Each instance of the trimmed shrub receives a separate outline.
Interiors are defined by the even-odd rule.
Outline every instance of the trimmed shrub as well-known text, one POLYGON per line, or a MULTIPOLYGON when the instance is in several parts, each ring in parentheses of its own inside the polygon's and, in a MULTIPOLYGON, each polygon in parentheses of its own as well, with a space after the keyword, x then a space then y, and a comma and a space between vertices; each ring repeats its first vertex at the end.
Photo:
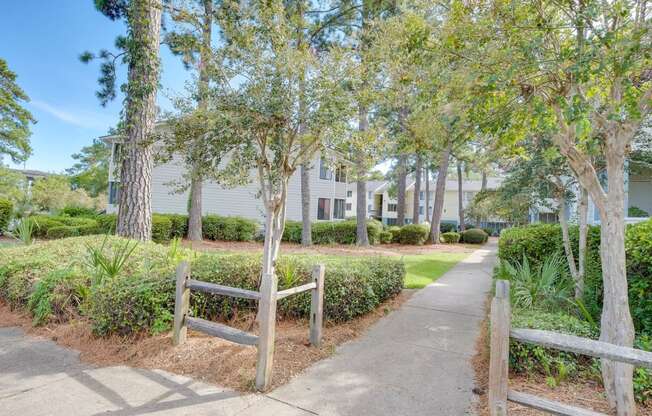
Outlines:
POLYGON ((462 242, 472 244, 480 244, 485 243, 488 239, 488 235, 482 229, 473 228, 464 231, 460 233, 462 242))
POLYGON ((127 277, 116 279, 106 279, 100 284, 93 287, 90 295, 88 313, 92 321, 93 331, 99 335, 117 334, 124 335, 135 333, 147 330, 153 333, 158 333, 168 330, 173 319, 174 299, 174 279, 149 276, 132 275, 127 277))
POLYGON ((46 238, 49 229, 53 227, 59 227, 65 225, 59 219, 59 217, 50 216, 46 215, 35 215, 28 218, 35 224, 34 231, 34 237, 41 238, 46 238))
POLYGON ((287 220, 282 238, 282 241, 287 242, 297 243, 301 243, 302 235, 302 226, 303 228, 302 222, 298 221, 291 221, 287 220))
POLYGON ((72 237, 80 235, 79 228, 74 226, 61 225, 61 226, 50 227, 47 232, 46 237, 49 239, 58 239, 72 237))
POLYGON ((392 243, 393 239, 393 234, 389 231, 385 230, 381 232, 380 236, 380 240, 381 244, 388 244, 392 243))
POLYGON ((187 215, 177 214, 165 214, 170 220, 171 224, 170 237, 173 238, 183 238, 187 236, 188 230, 188 226, 189 218, 187 215))
POLYGON ((399 238, 401 227, 395 226, 392 226, 388 227, 387 231, 391 233, 392 237, 392 241, 393 243, 397 243, 399 242, 399 238))
POLYGON ((634 206, 628 208, 628 211, 627 216, 629 217, 642 218, 649 217, 649 213, 646 211, 638 207, 634 206))
POLYGON ((116 230, 117 224, 117 214, 101 214, 95 217, 95 218, 98 223, 99 229, 103 234, 114 234, 116 230))
POLYGON ((206 215, 202 221, 202 231, 204 238, 212 240, 235 241, 253 241, 259 228, 259 224, 254 221, 239 217, 224 217, 216 215, 206 215))
POLYGON ((152 240, 155 242, 165 242, 170 240, 172 226, 172 222, 168 216, 153 214, 152 217, 152 240))
POLYGON ((9 200, 0 198, 0 235, 7 230, 11 219, 13 214, 13 203, 9 200))
POLYGON ((440 232, 443 233, 455 231, 457 230, 456 224, 447 222, 440 222, 440 232))
MULTIPOLYGON (((343 221, 320 221, 312 224, 312 235, 313 243, 318 244, 355 244, 357 237, 357 224, 356 220, 347 220, 343 221)), ((383 230, 382 225, 379 221, 373 220, 367 220, 367 231, 370 244, 378 244, 380 241, 380 234, 383 230)))
POLYGON ((444 243, 451 244, 458 243, 460 240, 460 234, 455 232, 447 232, 440 235, 444 243))
POLYGON ((531 265, 536 267, 543 263, 544 259, 558 253, 562 245, 562 239, 560 226, 553 224, 536 224, 527 226, 510 228, 502 230, 499 241, 499 256, 501 260, 507 261, 513 264, 522 261, 524 254, 527 258, 531 265))
POLYGON ((67 206, 60 210, 59 215, 73 217, 87 217, 91 218, 96 216, 99 213, 95 209, 91 208, 82 207, 76 206, 67 206))
POLYGON ((28 307, 33 316, 33 324, 38 325, 45 324, 52 320, 63 322, 76 315, 89 294, 89 281, 88 277, 77 269, 69 268, 54 270, 41 279, 35 284, 34 289, 28 300, 28 307))
POLYGON ((400 230, 398 237, 399 243, 401 244, 422 245, 427 240, 429 233, 429 229, 427 226, 419 224, 410 224, 402 227, 400 230))
MULTIPOLYGON (((626 231, 626 237, 625 242, 627 258, 627 266, 629 289, 629 300, 631 312, 636 328, 640 331, 652 335, 652 220, 648 220, 628 227, 626 231)), ((602 288, 601 279, 594 278, 592 280, 598 280, 599 288, 602 288)), ((599 255, 595 258, 594 262, 599 262, 599 255)))
MULTIPOLYGON (((535 345, 510 340, 510 367, 515 371, 529 374, 535 371, 550 377, 558 376, 560 372, 567 372, 570 377, 581 371, 590 371, 593 366, 594 359, 580 355, 564 352, 535 345)), ((599 331, 588 323, 562 312, 552 313, 533 310, 517 310, 513 312, 512 327, 545 330, 592 339, 598 339, 599 331)))
POLYGON ((480 229, 482 229, 488 236, 493 236, 495 232, 494 231, 493 229, 484 227, 480 229))

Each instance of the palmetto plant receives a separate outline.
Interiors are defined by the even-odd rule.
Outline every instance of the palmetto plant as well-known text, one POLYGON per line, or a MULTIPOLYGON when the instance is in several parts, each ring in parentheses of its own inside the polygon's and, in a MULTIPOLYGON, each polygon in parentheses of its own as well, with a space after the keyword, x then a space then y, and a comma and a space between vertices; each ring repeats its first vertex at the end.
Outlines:
POLYGON ((88 265, 96 271, 96 277, 100 280, 106 277, 113 278, 117 276, 123 269, 127 261, 138 245, 138 242, 125 241, 107 254, 105 251, 106 244, 109 238, 107 234, 99 248, 89 244, 86 246, 88 254, 88 265))
POLYGON ((33 236, 36 229, 38 225, 35 220, 32 220, 27 218, 23 218, 15 227, 13 231, 8 234, 20 241, 25 245, 31 245, 34 241, 33 236))
POLYGON ((533 269, 525 255, 522 262, 513 264, 502 262, 501 267, 501 274, 512 282, 511 301, 514 306, 524 308, 559 308, 566 309, 571 305, 568 301, 571 293, 572 284, 566 272, 564 260, 559 256, 555 255, 548 258, 537 268, 533 269))

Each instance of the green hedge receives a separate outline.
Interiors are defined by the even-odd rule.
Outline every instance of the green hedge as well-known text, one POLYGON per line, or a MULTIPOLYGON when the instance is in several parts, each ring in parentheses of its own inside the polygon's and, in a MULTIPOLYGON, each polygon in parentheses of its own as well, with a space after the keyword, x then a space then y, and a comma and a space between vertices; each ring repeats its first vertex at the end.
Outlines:
POLYGON ((114 234, 116 230, 117 226, 117 214, 101 214, 95 217, 95 218, 98 223, 99 228, 103 234, 114 234))
POLYGON ((460 234, 456 232, 448 232, 441 234, 441 239, 442 239, 444 243, 451 244, 458 243, 460 240, 460 234))
POLYGON ((9 200, 0 198, 0 235, 7 230, 11 219, 13 214, 13 203, 9 200))
POLYGON ((94 234, 98 234, 102 232, 99 222, 92 218, 78 217, 56 216, 42 215, 36 215, 29 217, 31 221, 35 223, 34 231, 34 236, 38 238, 45 238, 49 239, 62 238, 73 236, 94 234))
MULTIPOLYGON (((357 220, 346 220, 344 221, 320 221, 312 224, 312 235, 313 243, 318 244, 355 244, 357 239, 357 220)), ((367 220, 367 231, 370 244, 378 244, 380 241, 380 234, 383 230, 382 223, 375 220, 367 220)))
POLYGON ((91 208, 75 206, 65 206, 58 214, 62 216, 75 217, 85 217, 92 218, 99 214, 95 209, 91 208))
POLYGON ((399 236, 401 228, 402 227, 394 226, 389 226, 386 230, 392 234, 392 242, 394 243, 398 243, 399 241, 399 236))
POLYGON ((260 228, 258 222, 240 217, 226 217, 215 215, 208 215, 202 218, 202 228, 203 238, 211 240, 234 241, 253 241, 260 228))
POLYGON ((381 244, 389 244, 393 242, 394 235, 390 232, 391 231, 385 230, 381 232, 380 236, 380 240, 381 244))
POLYGON ((152 240, 155 242, 165 242, 169 241, 171 237, 172 223, 169 217, 163 215, 153 214, 152 217, 152 230, 151 228, 152 240))
MULTIPOLYGON (((652 334, 652 275, 652 219, 633 225, 626 226, 625 240, 630 307, 637 333, 652 334)), ((564 256, 560 226, 553 224, 539 224, 507 229, 502 231, 499 242, 499 259, 514 263, 526 256, 533 267, 538 267, 545 258, 555 255, 564 256)), ((599 320, 602 301, 602 282, 601 263, 599 251, 600 243, 600 227, 589 227, 587 245, 584 303, 594 319, 599 320)), ((577 226, 571 226, 569 232, 576 261, 578 257, 577 248, 579 231, 577 226)))
POLYGON ((297 243, 301 243, 302 239, 302 228, 303 226, 301 221, 295 221, 287 220, 282 238, 282 241, 287 242, 297 243))
MULTIPOLYGON (((88 246, 101 247, 106 237, 88 236, 49 241, 36 245, 7 248, 0 260, 0 297, 14 307, 29 306, 40 323, 65 318, 61 304, 69 298, 63 294, 74 294, 75 299, 71 307, 79 309, 83 305, 84 314, 91 322, 97 335, 126 334, 142 331, 160 332, 169 329, 172 318, 174 299, 174 269, 181 258, 191 259, 192 278, 257 291, 261 267, 261 256, 256 254, 221 254, 213 253, 193 254, 189 249, 180 248, 173 256, 168 247, 152 243, 140 243, 117 277, 98 279, 97 271, 87 262, 88 246)), ((345 321, 369 312, 383 302, 401 291, 405 274, 403 262, 397 258, 379 257, 345 258, 329 256, 292 255, 280 257, 277 267, 280 290, 310 281, 312 268, 319 263, 325 264, 325 318, 335 321, 345 321)), ((190 303, 195 316, 213 319, 234 317, 240 311, 255 311, 255 302, 193 292, 190 303)), ((306 292, 279 301, 278 309, 279 317, 308 317, 310 309, 310 293, 306 292)), ((112 236, 107 238, 104 252, 110 256, 129 240, 112 236)))
POLYGON ((430 231, 428 227, 424 225, 420 224, 410 224, 402 227, 398 233, 398 241, 400 244, 419 245, 424 244, 428 237, 430 231))
POLYGON ((482 244, 487 242, 489 236, 486 232, 481 229, 473 228, 464 231, 460 233, 461 240, 463 243, 474 244, 482 244))

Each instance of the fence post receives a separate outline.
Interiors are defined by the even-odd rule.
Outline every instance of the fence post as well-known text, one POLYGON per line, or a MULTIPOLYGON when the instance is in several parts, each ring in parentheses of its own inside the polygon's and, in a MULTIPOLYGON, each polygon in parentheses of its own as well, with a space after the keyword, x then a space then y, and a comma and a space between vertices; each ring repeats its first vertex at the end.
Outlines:
POLYGON ((489 393, 489 408, 491 416, 505 416, 508 412, 507 405, 509 358, 509 338, 511 322, 511 313, 509 288, 509 281, 503 280, 497 280, 496 285, 495 296, 492 301, 491 306, 490 325, 491 325, 490 348, 489 393))
POLYGON ((311 292, 310 330, 310 344, 316 347, 320 347, 322 342, 323 314, 324 281, 325 266, 322 264, 313 267, 312 277, 316 287, 311 292))
POLYGON ((259 303, 260 333, 258 343, 255 386, 258 391, 266 391, 271 385, 271 379, 273 364, 273 356, 274 352, 277 293, 277 280, 274 275, 264 274, 262 278, 260 289, 260 298, 259 303))
POLYGON ((185 319, 189 310, 190 290, 186 286, 186 282, 190 275, 190 267, 188 261, 183 261, 178 266, 176 270, 176 286, 175 309, 174 316, 173 339, 173 345, 179 345, 185 343, 187 336, 187 328, 185 319))

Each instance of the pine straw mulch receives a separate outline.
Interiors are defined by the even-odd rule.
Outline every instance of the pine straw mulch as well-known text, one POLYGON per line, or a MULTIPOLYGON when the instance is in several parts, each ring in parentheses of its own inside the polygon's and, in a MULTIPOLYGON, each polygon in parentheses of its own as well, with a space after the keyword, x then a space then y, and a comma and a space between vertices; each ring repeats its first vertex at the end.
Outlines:
MULTIPOLYGON (((0 301, 0 327, 19 326, 29 335, 50 339, 63 346, 79 351, 81 361, 98 366, 124 365, 149 369, 159 369, 241 391, 252 391, 255 374, 256 348, 237 344, 191 331, 185 344, 177 347, 172 346, 171 334, 153 336, 143 335, 124 337, 115 336, 104 338, 93 336, 89 321, 78 319, 70 322, 39 327, 31 327, 31 317, 26 312, 14 311, 0 301)), ((379 319, 401 306, 416 291, 404 290, 401 294, 385 302, 372 312, 342 324, 325 324, 322 348, 311 347, 308 341, 309 326, 306 320, 282 320, 277 322, 272 389, 282 385, 314 363, 332 355, 338 345, 357 338, 379 319)), ((252 325, 253 315, 228 325, 246 329, 252 325)))
MULTIPOLYGON (((359 247, 355 245, 344 245, 340 244, 326 245, 314 245, 310 247, 304 247, 299 244, 283 242, 281 246, 281 253, 337 255, 362 256, 384 255, 397 256, 416 254, 428 254, 437 252, 446 253, 470 253, 481 247, 477 245, 463 244, 436 244, 438 245, 425 244, 420 246, 393 244, 385 244, 366 247, 359 247)), ((188 240, 184 240, 183 245, 199 251, 233 251, 262 252, 263 246, 261 242, 237 242, 204 240, 201 242, 192 242, 188 240)))
MULTIPOLYGON (((554 388, 549 387, 546 383, 545 377, 539 374, 535 375, 518 375, 510 373, 509 380, 510 389, 543 397, 548 399, 610 415, 615 413, 610 412, 608 404, 602 386, 594 380, 573 379, 564 381, 554 388)), ((480 396, 476 404, 476 413, 480 416, 489 416, 488 401, 489 353, 489 322, 488 318, 482 323, 481 332, 476 343, 476 353, 472 361, 476 378, 476 387, 473 392, 480 396)), ((509 403, 509 416, 533 416, 548 415, 548 413, 532 409, 513 403, 509 403)), ((637 416, 652 416, 652 404, 638 405, 637 416)), ((488 300, 487 311, 490 303, 488 300)))

